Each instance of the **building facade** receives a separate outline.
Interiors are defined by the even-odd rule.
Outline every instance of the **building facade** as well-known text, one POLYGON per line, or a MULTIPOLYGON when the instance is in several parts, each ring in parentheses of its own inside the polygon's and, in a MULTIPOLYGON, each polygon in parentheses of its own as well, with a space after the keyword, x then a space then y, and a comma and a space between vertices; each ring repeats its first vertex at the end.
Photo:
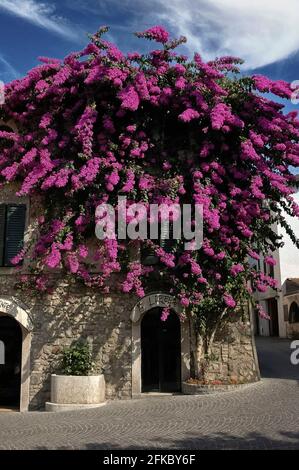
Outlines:
MULTIPOLYGON (((299 263, 299 250, 290 238, 284 229, 280 227, 279 233, 283 238, 284 246, 279 251, 282 288, 283 310, 283 319, 285 334, 285 336, 291 338, 299 335, 299 263)), ((288 223, 292 228, 294 233, 298 238, 299 230, 299 219, 288 215, 285 213, 284 215, 288 223)), ((297 204, 299 204, 299 196, 298 187, 294 187, 294 193, 292 197, 297 204)), ((299 175, 296 176, 297 184, 299 183, 299 175)))
MULTIPOLYGON (((259 315, 257 310, 253 310, 253 318, 255 335, 262 336, 267 336, 286 337, 286 326, 284 318, 283 301, 283 296, 281 280, 281 266, 279 249, 270 255, 273 257, 276 262, 275 266, 270 266, 265 263, 262 253, 258 261, 252 259, 252 263, 256 265, 257 270, 262 271, 263 273, 272 277, 276 280, 277 286, 276 290, 270 288, 265 292, 261 292, 255 291, 254 295, 256 303, 260 304, 266 314, 270 318, 261 318, 259 315)), ((277 226, 273 228, 277 233, 277 226)))
POLYGON ((286 325, 286 331, 287 337, 294 339, 299 339, 299 278, 287 278, 283 285, 283 290, 284 314, 284 318, 286 325))
MULTIPOLYGON (((281 277, 282 283, 283 285, 287 279, 299 278, 299 250, 286 232, 284 228, 279 227, 279 233, 283 238, 284 245, 280 250, 281 277)), ((289 216, 288 214, 284 213, 287 223, 291 226, 294 233, 298 238, 299 234, 299 218, 289 216)), ((294 187, 294 193, 292 197, 297 204, 299 204, 299 194, 298 187, 294 187)), ((299 175, 297 175, 297 184, 299 184, 299 175)))
MULTIPOLYGON (((1 263, 0 268, 0 344, 5 356, 0 361, 0 406, 16 407, 22 411, 30 409, 42 409, 50 397, 50 373, 58 373, 62 350, 79 340, 86 340, 91 344, 96 373, 103 373, 106 379, 106 399, 126 399, 150 392, 180 392, 182 383, 190 378, 195 356, 195 335, 189 320, 181 321, 181 307, 165 288, 149 287, 143 300, 128 294, 121 294, 112 289, 110 294, 104 295, 77 283, 73 279, 60 277, 59 273, 52 273, 57 277, 54 291, 48 294, 16 289, 16 269, 10 265, 10 258, 20 250, 20 243, 29 244, 37 229, 37 219, 43 209, 37 199, 20 198, 15 196, 16 186, 6 187, 0 191, 1 263), (160 321, 162 307, 171 306, 171 315, 165 323, 160 321)), ((247 316, 240 320, 233 322, 217 333, 207 374, 208 381, 237 384, 258 380, 259 374, 252 329, 251 319, 247 316)), ((26 258, 18 273, 30 276, 26 258)))

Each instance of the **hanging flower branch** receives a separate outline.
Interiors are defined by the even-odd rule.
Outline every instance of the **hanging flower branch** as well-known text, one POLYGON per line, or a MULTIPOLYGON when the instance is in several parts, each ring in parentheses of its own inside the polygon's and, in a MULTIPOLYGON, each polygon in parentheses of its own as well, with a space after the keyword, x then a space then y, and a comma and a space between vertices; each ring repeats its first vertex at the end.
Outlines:
MULTIPOLYGON (((167 31, 157 26, 136 35, 162 45, 145 55, 135 52, 125 55, 114 45, 103 39, 104 28, 91 37, 91 41, 83 51, 70 54, 63 61, 45 58, 23 78, 7 85, 5 91, 6 100, 0 111, 2 121, 14 120, 19 132, 0 131, 0 176, 2 183, 20 182, 19 196, 41 194, 45 205, 44 215, 39 221, 39 238, 30 250, 30 264, 34 276, 22 277, 22 283, 34 280, 36 289, 47 290, 51 270, 61 270, 91 286, 108 291, 112 274, 120 272, 125 249, 123 240, 104 240, 92 253, 87 242, 95 231, 95 208, 102 202, 115 204, 118 194, 126 195, 129 201, 148 205, 156 203, 201 204, 203 208, 204 226, 203 248, 197 251, 184 250, 184 240, 177 241, 175 249, 169 254, 161 246, 155 246, 160 270, 127 260, 121 290, 143 296, 146 279, 151 275, 169 285, 184 307, 206 315, 222 310, 227 316, 234 311, 242 296, 249 295, 248 280, 259 291, 275 286, 274 280, 252 267, 247 259, 275 249, 281 242, 270 226, 276 221, 285 226, 297 244, 296 238, 284 219, 282 209, 297 217, 299 210, 291 197, 294 179, 289 166, 299 167, 299 122, 295 113, 283 114, 283 106, 262 95, 269 92, 283 98, 290 98, 292 91, 288 82, 273 81, 259 75, 245 78, 238 74, 239 58, 225 57, 206 63, 197 53, 192 60, 174 50, 187 39, 171 40, 167 31)), ((19 262, 26 253, 21 253, 15 261, 19 262)), ((266 263, 273 265, 272 258, 265 258, 266 263)), ((162 317, 167 318, 167 308, 162 317)))

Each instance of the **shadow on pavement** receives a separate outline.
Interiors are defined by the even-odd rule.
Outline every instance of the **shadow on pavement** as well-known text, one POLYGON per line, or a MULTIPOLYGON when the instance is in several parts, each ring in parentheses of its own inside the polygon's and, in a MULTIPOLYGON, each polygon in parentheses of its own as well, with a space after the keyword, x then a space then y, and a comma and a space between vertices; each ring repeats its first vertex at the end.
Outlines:
MULTIPOLYGON (((189 433, 183 438, 179 440, 177 439, 172 441, 168 438, 162 439, 160 436, 157 440, 152 439, 146 447, 136 445, 122 446, 108 441, 101 443, 89 443, 82 445, 81 450, 137 450, 148 449, 155 450, 164 449, 205 450, 222 450, 227 449, 231 450, 262 449, 299 449, 299 432, 278 432, 281 437, 276 439, 272 438, 266 438, 262 433, 256 432, 247 433, 247 435, 241 436, 220 432, 207 435, 196 436, 195 434, 189 433)), ((32 450, 46 450, 46 447, 36 447, 32 450)), ((71 448, 64 446, 56 450, 68 450, 71 448)))
POLYGON ((293 351, 290 346, 292 341, 287 339, 267 337, 255 337, 260 369, 262 378, 273 378, 299 381, 299 365, 292 365, 290 358, 291 354, 293 351))

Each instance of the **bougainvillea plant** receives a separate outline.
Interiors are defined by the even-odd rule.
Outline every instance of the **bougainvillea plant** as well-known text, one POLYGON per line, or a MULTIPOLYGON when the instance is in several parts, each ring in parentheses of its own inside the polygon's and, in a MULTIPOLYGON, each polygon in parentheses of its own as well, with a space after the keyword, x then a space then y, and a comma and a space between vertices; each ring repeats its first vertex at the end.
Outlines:
MULTIPOLYGON (((111 285, 111 276, 120 271, 120 290, 142 297, 148 284, 155 282, 166 285, 196 322, 199 332, 204 330, 209 342, 220 319, 233 317, 238 307, 253 290, 265 291, 269 286, 275 288, 275 280, 256 269, 250 261, 275 250, 282 243, 272 226, 277 223, 283 225, 298 246, 298 241, 287 224, 283 213, 299 216, 299 210, 291 197, 295 179, 289 167, 299 167, 299 121, 295 112, 284 114, 282 105, 270 100, 268 93, 290 99, 292 91, 288 83, 259 76, 245 77, 238 72, 239 58, 225 57, 206 63, 198 53, 191 59, 175 51, 186 39, 171 40, 167 31, 158 26, 136 35, 158 43, 157 48, 146 54, 132 53, 124 54, 114 45, 102 38, 107 29, 102 27, 83 51, 72 53, 63 60, 40 58, 41 64, 33 69, 23 78, 9 83, 5 90, 5 104, 1 107, 0 118, 3 122, 14 121, 18 132, 0 132, 0 176, 2 185, 15 181, 19 184, 17 195, 41 196, 45 210, 39 220, 39 234, 34 245, 22 252, 15 260, 16 265, 24 255, 30 259, 30 275, 21 277, 21 282, 45 291, 53 281, 52 272, 62 271, 90 286, 107 291, 111 285), (99 242, 91 257, 88 241, 94 234, 96 205, 105 202, 115 205, 118 195, 125 195, 130 202, 155 203, 203 204, 204 236, 202 249, 195 251, 184 251, 184 240, 178 240, 170 251, 151 243, 160 262, 157 267, 149 267, 126 256, 131 241, 107 240, 99 242)), ((276 262, 268 255, 265 262, 272 265, 276 262)), ((165 321, 169 312, 162 312, 165 321)))

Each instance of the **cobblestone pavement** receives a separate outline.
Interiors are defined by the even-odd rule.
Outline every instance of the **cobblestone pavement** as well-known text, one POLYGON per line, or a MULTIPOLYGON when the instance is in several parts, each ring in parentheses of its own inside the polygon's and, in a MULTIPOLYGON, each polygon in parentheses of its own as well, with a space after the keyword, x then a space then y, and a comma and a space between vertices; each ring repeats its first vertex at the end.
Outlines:
POLYGON ((289 341, 266 338, 257 341, 263 380, 240 390, 205 396, 168 396, 126 401, 112 402, 101 408, 92 410, 57 413, 0 413, 0 449, 138 449, 142 448, 199 449, 269 449, 278 448, 299 449, 299 366, 292 366, 289 359, 290 355, 289 341))

